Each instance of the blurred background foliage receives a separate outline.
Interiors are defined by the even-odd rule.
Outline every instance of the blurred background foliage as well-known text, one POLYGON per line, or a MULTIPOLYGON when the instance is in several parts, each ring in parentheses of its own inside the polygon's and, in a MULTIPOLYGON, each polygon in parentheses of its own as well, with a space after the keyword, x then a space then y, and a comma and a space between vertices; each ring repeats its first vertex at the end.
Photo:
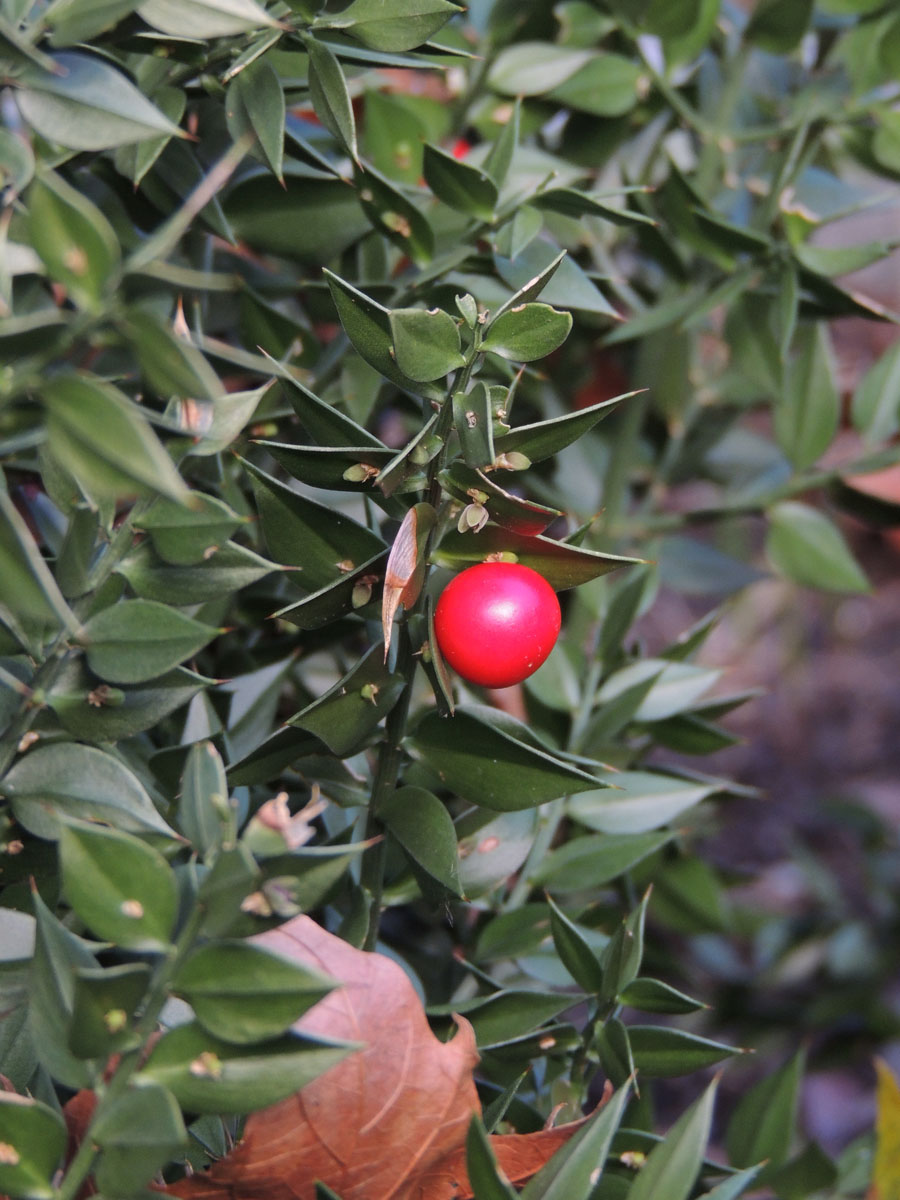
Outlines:
MULTIPOLYGON (((896 243, 900 240, 900 15, 890 0, 566 0, 320 4, 312 0, 0 0, 0 454, 0 693, 4 963, 0 1072, 53 1113, 73 1088, 99 1087, 107 1051, 138 1057, 157 1022, 184 1020, 184 959, 306 911, 356 945, 376 945, 404 963, 439 1029, 458 1011, 476 1025, 484 1104, 502 1095, 511 1128, 535 1129, 558 1104, 570 1118, 636 1067, 645 1085, 624 1118, 630 1133, 590 1197, 644 1196, 635 1164, 737 1047, 722 1083, 710 1155, 741 1169, 769 1159, 765 1175, 733 1181, 708 1167, 681 1168, 683 1195, 862 1196, 870 1183, 875 1053, 897 1060, 897 567, 900 557, 900 355, 896 243), (449 682, 428 641, 429 604, 451 570, 495 552, 518 555, 563 588, 564 635, 549 662, 522 686, 497 695, 449 682), (435 568, 383 666, 379 604, 389 550, 413 505, 436 509, 437 531, 417 549, 435 568), (131 903, 118 856, 142 879, 141 914, 109 921, 75 882, 81 864, 108 883, 104 904, 131 903), (95 990, 125 1014, 127 1036, 76 1037, 95 990), (518 320, 510 346, 481 354, 499 310, 518 320), (474 436, 443 399, 450 387, 485 415, 474 436), (554 309, 573 314, 572 333, 557 338, 554 309)), ((166 1102, 153 1109, 161 1147, 143 1174, 101 1155, 110 1194, 136 1195, 161 1167, 177 1176, 182 1133, 166 1102)), ((252 1093, 258 1108, 328 1064, 307 1058, 252 1093)), ((195 1167, 223 1142, 204 1118, 192 1130, 195 1167)), ((0 1177, 13 1194, 41 1194, 56 1157, 28 1185, 0 1177)), ((186 1071, 221 1015, 181 1053, 186 1071)), ((693 1122, 694 1150, 710 1127, 693 1122)))

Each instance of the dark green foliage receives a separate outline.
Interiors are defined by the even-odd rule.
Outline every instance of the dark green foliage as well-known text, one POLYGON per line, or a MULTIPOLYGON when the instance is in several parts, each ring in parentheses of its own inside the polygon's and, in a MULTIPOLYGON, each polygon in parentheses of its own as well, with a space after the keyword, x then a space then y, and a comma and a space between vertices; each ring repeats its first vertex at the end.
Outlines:
MULTIPOLYGON (((821 246, 820 230, 864 201, 855 169, 898 178, 897 16, 877 0, 762 0, 751 15, 718 0, 534 4, 478 0, 467 13, 445 0, 355 0, 344 8, 311 0, 0 0, 0 347, 0 1072, 20 1096, 0 1095, 0 1193, 73 1200, 90 1171, 104 1195, 133 1196, 184 1171, 190 1113, 229 1119, 288 1097, 351 1051, 289 1032, 333 982, 245 939, 303 911, 357 945, 391 950, 419 980, 437 1028, 461 1012, 474 1024, 489 1123, 531 1130, 559 1103, 573 1120, 595 1103, 604 1078, 619 1090, 525 1188, 526 1200, 732 1200, 763 1181, 790 1198, 818 1194, 847 1173, 795 1129, 803 1054, 744 1092, 724 1130, 731 1168, 706 1161, 715 1083, 657 1138, 651 1100, 671 1095, 655 1081, 704 1072, 743 1053, 742 1013, 722 1023, 703 997, 710 959, 748 931, 786 954, 802 933, 773 930, 732 904, 729 879, 704 858, 704 834, 740 786, 684 765, 734 740, 723 720, 747 695, 708 695, 720 673, 694 661, 715 619, 704 616, 671 646, 646 652, 632 630, 661 584, 715 602, 773 571, 805 587, 857 593, 870 586, 839 527, 835 504, 876 520, 844 478, 900 462, 900 357, 892 348, 860 380, 844 413, 829 320, 894 318, 839 279, 891 251, 885 242, 821 246), (488 558, 527 564, 564 594, 565 630, 554 655, 508 704, 451 678, 430 633, 434 602, 450 572, 488 558), (117 1055, 82 1154, 53 1186, 66 1146, 57 1102, 67 1089, 98 1088, 110 1055, 117 1055), (742 553, 726 540, 738 519, 754 523, 742 553), (851 461, 830 453, 850 423, 851 461)), ((477 1118, 466 1147, 476 1198, 513 1196, 477 1118)), ((821 1026, 854 1006, 843 993, 811 1018, 821 1026)), ((897 1025, 876 1012, 871 1026, 887 1038, 897 1025)))

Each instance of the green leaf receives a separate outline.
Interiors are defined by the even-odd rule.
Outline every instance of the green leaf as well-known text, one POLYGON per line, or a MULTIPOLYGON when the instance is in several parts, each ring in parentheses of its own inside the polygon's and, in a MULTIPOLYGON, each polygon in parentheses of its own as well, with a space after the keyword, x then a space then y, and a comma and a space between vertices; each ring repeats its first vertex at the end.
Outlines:
POLYGON ((725 1059, 745 1053, 741 1049, 669 1027, 631 1025, 627 1028, 635 1064, 641 1075, 648 1078, 666 1078, 689 1074, 713 1065, 725 1059))
POLYGON ((37 1100, 3 1091, 0 1095, 0 1141, 4 1148, 0 1170, 0 1188, 10 1196, 22 1197, 26 1200, 50 1200, 57 1194, 53 1185, 53 1176, 66 1147, 66 1126, 61 1116, 47 1105, 37 1100))
POLYGON ((603 984, 600 993, 600 1004, 606 1004, 619 994, 636 976, 640 968, 643 956, 645 919, 650 893, 649 888, 640 903, 620 924, 609 941, 602 956, 603 984))
POLYGON ((344 757, 358 751, 398 700, 406 683, 401 675, 391 674, 385 662, 382 647, 376 644, 348 673, 331 688, 290 719, 290 723, 318 737, 336 755, 344 757))
POLYGON ((100 150, 163 135, 182 136, 179 128, 160 112, 126 76, 99 57, 74 51, 64 51, 51 56, 58 73, 30 66, 20 74, 15 98, 24 120, 48 141, 76 150, 100 150))
POLYGON ((630 59, 616 53, 604 53, 593 57, 565 80, 549 91, 549 98, 578 111, 601 117, 619 117, 629 112, 637 103, 643 76, 640 67, 630 59))
POLYGON ((618 1127, 630 1095, 630 1086, 625 1086, 619 1090, 600 1107, 565 1145, 528 1184, 521 1194, 524 1200, 572 1200, 577 1196, 586 1196, 590 1194, 607 1161, 613 1137, 618 1127))
POLYGON ((230 1044, 247 1045, 279 1037, 305 1012, 336 986, 334 982, 300 964, 245 941, 221 941, 198 948, 175 974, 172 989, 190 1003, 200 1024, 209 1032, 230 1044))
POLYGON ((785 389, 775 409, 775 431, 779 446, 783 449, 797 469, 803 469, 815 463, 831 443, 837 429, 840 413, 840 397, 836 381, 836 369, 826 328, 822 321, 812 325, 802 326, 795 339, 800 345, 798 357, 789 370, 785 389))
POLYGON ((483 351, 496 354, 506 359, 528 362, 543 358, 559 347, 569 334, 572 326, 571 314, 562 312, 540 303, 529 303, 512 308, 492 321, 480 346, 483 351))
POLYGON ((374 479, 395 457, 395 452, 387 447, 363 446, 305 446, 260 440, 256 444, 265 449, 294 478, 311 486, 341 491, 368 492, 377 500, 380 494, 372 488, 374 479))
POLYGON ((136 8, 140 0, 88 0, 57 0, 43 16, 51 29, 49 40, 54 47, 64 46, 88 42, 98 34, 108 31, 136 8))
POLYGON ((771 54, 786 54, 796 47, 808 29, 813 9, 813 0, 761 0, 752 13, 744 32, 745 38, 771 54))
POLYGON ((600 992, 603 986, 604 973, 598 958, 578 928, 548 896, 547 901, 550 913, 550 923, 554 945, 561 962, 578 985, 588 994, 595 994, 600 992))
POLYGON ((31 833, 50 840, 58 837, 61 821, 71 816, 106 821, 121 830, 173 836, 173 832, 158 813, 140 780, 116 757, 101 749, 69 742, 58 742, 36 747, 18 761, 2 780, 0 789, 8 797, 17 820, 31 833))
POLYGON ((149 531, 155 551, 166 561, 174 565, 191 565, 201 563, 217 550, 246 519, 240 516, 221 500, 199 492, 192 492, 188 506, 161 499, 155 502, 142 514, 133 519, 134 527, 149 531))
POLYGON ((359 162, 356 128, 352 105, 346 82, 337 58, 325 43, 309 36, 304 42, 309 58, 309 89, 314 109, 323 126, 328 129, 355 163, 359 162))
POLYGON ((197 347, 183 337, 177 336, 169 324, 136 307, 129 314, 126 329, 128 338, 137 353, 142 375, 151 390, 164 400, 174 397, 215 402, 223 392, 223 386, 215 372, 197 347))
POLYGON ((450 372, 466 365, 460 349, 460 337, 457 324, 449 314, 440 309, 427 310, 412 308, 390 310, 389 318, 396 363, 400 370, 411 379, 421 382, 429 382, 442 378, 450 372))
POLYGON ((498 198, 498 188, 489 174, 477 167, 459 160, 426 142, 423 157, 423 173, 427 184, 437 198, 450 207, 483 221, 492 222, 498 198))
POLYGON ((484 161, 484 169, 493 180, 499 190, 505 183, 519 139, 521 108, 521 100, 516 98, 511 113, 494 139, 484 161))
POLYGON ((402 387, 417 391, 413 382, 399 370, 392 355, 393 343, 389 311, 329 270, 324 268, 323 272, 342 325, 352 344, 363 359, 388 379, 402 387))
POLYGON ((507 434, 495 439, 495 448, 498 454, 514 452, 525 454, 533 463, 556 455, 563 449, 581 438, 623 401, 636 396, 640 392, 630 392, 567 414, 513 429, 507 434))
POLYGON ((461 534, 454 530, 447 532, 432 553, 432 562, 457 569, 486 560, 493 555, 503 555, 503 561, 518 562, 530 567, 543 576, 556 591, 565 590, 604 575, 622 566, 634 564, 638 561, 589 550, 540 536, 531 536, 498 526, 489 525, 479 531, 461 534))
POLYGON ((823 513, 805 504, 790 501, 777 504, 769 513, 770 524, 766 544, 767 555, 775 567, 788 578, 804 586, 839 592, 866 592, 870 586, 837 527, 823 513))
POLYGON ((0 188, 10 188, 13 193, 22 193, 34 176, 35 160, 29 144, 6 128, 0 128, 0 188))
POLYGON ((382 552, 342 575, 340 579, 324 586, 301 601, 277 611, 273 616, 291 623, 304 630, 317 629, 341 617, 363 609, 378 598, 378 587, 383 581, 389 552, 386 547, 382 552))
POLYGON ((46 562, 37 547, 25 521, 5 490, 0 489, 0 570, 3 580, 3 594, 0 600, 0 612, 5 610, 23 617, 73 632, 78 628, 77 620, 67 604, 46 562))
POLYGON ((134 1015, 142 1005, 150 983, 150 966, 144 963, 131 963, 104 967, 81 967, 76 970, 71 1021, 68 1032, 69 1048, 79 1058, 101 1058, 105 1061, 112 1054, 125 1049, 134 1039, 133 1025, 134 1015))
POLYGON ((69 931, 50 911, 37 893, 33 896, 33 903, 36 921, 34 955, 29 976, 28 1031, 42 1064, 57 1081, 75 1089, 95 1086, 99 1072, 95 1064, 76 1059, 69 1048, 68 1035, 72 1019, 77 969, 96 969, 97 964, 88 942, 69 931))
POLYGON ((342 30, 364 45, 376 50, 394 52, 410 50, 425 42, 455 14, 464 10, 446 0, 391 0, 390 8, 386 10, 382 0, 355 0, 335 16, 320 17, 314 23, 314 28, 328 28, 342 30))
MULTIPOLYGON (((811 1195, 831 1190, 839 1179, 838 1167, 814 1140, 806 1145, 803 1151, 776 1172, 770 1184, 775 1190, 780 1200, 804 1200, 811 1195)), ((755 1175, 760 1174, 760 1167, 751 1168, 755 1175)), ((751 1172, 741 1172, 742 1176, 751 1172)))
POLYGON ((422 211, 388 180, 382 177, 371 167, 356 167, 355 182, 360 202, 364 211, 372 224, 397 245, 420 267, 430 263, 434 249, 434 235, 428 220, 422 211))
POLYGON ((173 566, 157 556, 152 547, 146 543, 136 548, 117 568, 138 596, 168 604, 184 606, 220 599, 281 569, 277 563, 269 562, 250 550, 233 542, 227 542, 222 548, 200 564, 173 566))
POLYGON ((154 1176, 187 1146, 188 1136, 178 1104, 171 1092, 157 1084, 144 1080, 132 1086, 111 1105, 101 1108, 90 1127, 92 1141, 101 1148, 93 1173, 98 1187, 107 1196, 130 1196, 153 1180, 154 1176))
POLYGON ((51 452, 60 465, 72 473, 90 495, 103 498, 149 493, 157 493, 183 503, 187 502, 189 492, 145 417, 122 392, 99 378, 88 374, 63 371, 41 386, 41 395, 47 409, 47 427, 51 452))
MULTIPOLYGON (((273 368, 280 376, 283 389, 309 438, 321 447, 342 448, 364 446, 379 450, 385 449, 383 442, 346 414, 313 393, 298 380, 288 374, 283 367, 273 362, 273 368)), ((368 374, 368 366, 355 359, 356 365, 368 374)))
POLYGON ((463 896, 459 875, 459 856, 456 831, 447 809, 434 794, 420 787, 404 786, 391 793, 379 806, 378 816, 406 853, 412 864, 453 895, 463 896))
POLYGON ((673 831, 630 835, 593 835, 575 838, 547 854, 530 878, 534 885, 547 885, 559 892, 577 891, 598 887, 618 877, 663 847, 674 835, 673 831))
POLYGON ((117 237, 103 213, 82 194, 53 172, 44 170, 33 183, 28 194, 30 243, 43 261, 51 278, 65 287, 67 293, 78 306, 93 312, 101 311, 120 268, 120 251, 117 237))
MULTIPOLYGON (((496 456, 493 437, 493 418, 490 390, 484 382, 479 379, 468 393, 457 392, 452 395, 453 420, 465 461, 469 468, 491 467, 496 456)), ((490 494, 498 490, 495 485, 489 484, 485 491, 490 494)), ((480 492, 483 488, 476 486, 475 490, 480 492)), ((472 497, 468 496, 466 501, 471 501, 472 497)))
POLYGON ((211 740, 194 744, 189 751, 182 776, 180 801, 178 808, 178 826, 204 860, 220 849, 231 822, 228 786, 221 757, 211 740))
POLYGON ((545 245, 540 248, 541 260, 536 260, 529 255, 523 255, 523 262, 517 265, 516 282, 512 282, 504 277, 505 281, 516 288, 515 292, 491 314, 491 322, 496 321, 499 317, 536 299, 550 283, 554 276, 568 259, 565 251, 561 251, 554 255, 547 261, 543 261, 546 254, 552 249, 545 245), (518 276, 524 273, 524 278, 518 283, 518 276), (542 264, 538 269, 537 261, 542 264))
POLYGON ((717 791, 716 785, 702 785, 648 772, 621 772, 608 774, 604 779, 610 788, 594 793, 584 793, 570 800, 567 807, 570 815, 588 828, 601 832, 620 834, 640 833, 656 829, 673 821, 689 809, 717 791))
POLYGON ((68 902, 78 915, 96 935, 128 949, 157 952, 168 948, 177 910, 177 894, 174 876, 167 862, 158 851, 133 836, 116 830, 68 820, 60 829, 59 837, 62 884, 68 902))
POLYGON ((667 984, 657 979, 647 977, 634 979, 619 991, 619 999, 625 1006, 648 1012, 671 1014, 684 1014, 697 1011, 708 1006, 667 984))
POLYGON ((745 1192, 756 1179, 761 1169, 758 1165, 729 1177, 708 1192, 704 1193, 700 1200, 735 1200, 745 1192))
POLYGON ((479 1114, 475 1112, 471 1119, 466 1141, 466 1171, 470 1186, 478 1200, 516 1200, 517 1193, 498 1169, 496 1159, 483 1123, 479 1114))
POLYGON ((240 1114, 273 1104, 291 1095, 346 1057, 353 1047, 329 1045, 297 1037, 286 1036, 259 1046, 237 1046, 215 1038, 194 1021, 173 1029, 162 1037, 152 1051, 137 1080, 149 1079, 169 1088, 183 1108, 197 1113, 240 1114))
POLYGON ((233 35, 264 27, 273 27, 278 23, 254 0, 145 0, 137 12, 147 23, 165 33, 181 37, 209 39, 233 35))
POLYGON ((557 187, 542 191, 530 198, 529 204, 537 209, 560 213, 578 220, 585 216, 594 216, 623 226, 644 225, 656 225, 655 221, 641 213, 630 209, 617 208, 605 203, 600 199, 589 193, 572 188, 563 188, 557 187))
POLYGON ((253 132, 265 161, 279 180, 283 180, 283 165, 286 107, 284 94, 279 76, 268 60, 261 58, 249 64, 235 76, 228 88, 226 103, 226 115, 231 133, 236 141, 247 128, 253 132))
POLYGON ((378 536, 349 517, 304 497, 248 462, 243 463, 250 477, 259 513, 261 527, 270 553, 281 562, 298 568, 292 575, 300 586, 315 591, 333 582, 382 551, 385 545, 378 536))
POLYGON ((653 681, 634 714, 634 719, 643 722, 659 721, 698 707, 702 697, 719 678, 721 672, 689 663, 673 662, 662 659, 644 658, 610 675, 597 694, 597 706, 607 705, 643 682, 653 681))
POLYGON ((473 1025, 479 1049, 485 1049, 507 1045, 535 1031, 577 1001, 572 993, 505 990, 486 997, 480 996, 468 1001, 457 1001, 447 1005, 429 1008, 429 1012, 436 1015, 441 1012, 464 1013, 473 1025))
POLYGON ((799 1094, 806 1058, 805 1050, 800 1050, 783 1067, 762 1079, 742 1095, 729 1121, 726 1132, 726 1145, 730 1162, 737 1167, 749 1167, 766 1159, 767 1163, 759 1183, 769 1182, 774 1172, 787 1161, 795 1135, 799 1094))
POLYGON ((686 1200, 690 1194, 703 1162, 705 1150, 710 1134, 714 1101, 718 1081, 714 1080, 703 1094, 679 1119, 666 1136, 665 1140, 652 1150, 627 1194, 627 1200, 655 1200, 664 1192, 668 1200, 686 1200))
POLYGON ((596 786, 597 781, 585 772, 529 744, 527 727, 521 726, 521 739, 513 734, 519 724, 508 719, 502 727, 489 716, 489 710, 458 709, 452 718, 441 718, 435 713, 428 714, 417 726, 410 740, 410 748, 439 774, 446 786, 460 795, 486 808, 508 811, 529 808, 568 793, 596 786))
MULTIPOLYGON (((456 461, 446 470, 440 473, 441 483, 449 493, 465 503, 470 503, 472 491, 485 493, 485 503, 494 522, 517 533, 532 536, 542 533, 554 520, 563 515, 561 511, 538 504, 507 491, 498 484, 495 477, 456 461)), ((462 415, 463 422, 468 426, 466 415, 472 409, 466 408, 462 415)), ((468 400, 472 392, 462 399, 468 400)))
POLYGON ((172 607, 145 599, 123 600, 99 612, 86 623, 83 630, 87 658, 92 670, 101 678, 110 682, 128 684, 145 682, 164 674, 195 654, 221 632, 193 619, 172 607))
POLYGON ((868 441, 876 444, 881 443, 894 436, 900 429, 900 341, 890 346, 860 380, 853 395, 851 413, 854 427, 865 435, 868 441))
POLYGON ((542 95, 561 85, 594 57, 591 51, 556 46, 546 42, 524 41, 505 48, 498 54, 491 67, 488 76, 488 84, 500 93, 512 96, 531 96, 542 95))

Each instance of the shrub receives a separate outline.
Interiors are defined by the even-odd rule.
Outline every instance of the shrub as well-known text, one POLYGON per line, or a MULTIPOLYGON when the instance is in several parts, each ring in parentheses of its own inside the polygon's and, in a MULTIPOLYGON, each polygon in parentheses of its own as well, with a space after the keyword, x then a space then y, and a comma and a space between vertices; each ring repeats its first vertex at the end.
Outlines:
POLYGON ((836 316, 888 317, 840 277, 888 254, 885 242, 834 246, 819 234, 900 171, 895 85, 900 16, 882 0, 762 0, 750 15, 717 0, 477 1, 466 14, 445 0, 354 0, 344 9, 310 0, 1 0, 0 45, 3 75, 0 431, 6 488, 0 493, 3 906, 0 1186, 13 1196, 74 1198, 89 1176, 106 1197, 142 1196, 155 1179, 181 1195, 210 1195, 240 1168, 242 1194, 379 1196, 376 1185, 326 1177, 306 1142, 292 1152, 293 1194, 268 1183, 280 1103, 308 1084, 351 1134, 365 1126, 336 1081, 356 1040, 329 989, 363 971, 359 1022, 387 1063, 414 1034, 421 1053, 392 1096, 373 1071, 365 1100, 390 1101, 396 1124, 379 1149, 410 1195, 453 1196, 464 1159, 478 1200, 513 1195, 507 1177, 536 1198, 736 1197, 764 1185, 787 1197, 862 1194, 869 1172, 857 1152, 837 1164, 794 1132, 802 1053, 748 1089, 721 1131, 730 1165, 705 1157, 715 1087, 702 1076, 743 1049, 691 993, 701 939, 741 936, 727 880, 703 856, 703 834, 738 785, 692 763, 733 740, 720 720, 747 697, 712 690, 720 673, 696 661, 716 612, 649 657, 632 630, 663 584, 716 603, 774 569, 803 586, 854 592, 868 585, 841 532, 836 507, 875 510, 847 480, 898 462, 897 345, 877 360, 843 404, 829 327, 836 316), (434 603, 455 571, 485 560, 527 565, 562 595, 563 634, 553 655, 514 692, 487 693, 448 672, 433 634, 434 603), (462 1108, 430 1183, 413 1172, 421 1114, 446 1133, 430 1074, 445 1054, 456 1061, 462 1108), (661 1139, 653 1101, 671 1103, 663 1080, 701 1072, 694 1101, 661 1139), (574 1122, 605 1098, 596 1117, 552 1137, 535 1132, 553 1109, 574 1122), (385 954, 398 959, 413 984, 382 974, 385 954))

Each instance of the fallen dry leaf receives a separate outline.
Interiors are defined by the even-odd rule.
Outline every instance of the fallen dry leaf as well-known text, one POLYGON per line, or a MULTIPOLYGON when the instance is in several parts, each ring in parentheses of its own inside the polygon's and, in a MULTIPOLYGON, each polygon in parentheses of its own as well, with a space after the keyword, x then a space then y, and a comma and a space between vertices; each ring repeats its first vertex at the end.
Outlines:
MULTIPOLYGON (((401 967, 384 955, 359 951, 325 931, 308 918, 303 915, 254 939, 272 950, 315 967, 344 984, 312 1008, 294 1027, 304 1033, 362 1042, 366 1045, 289 1099, 248 1117, 243 1139, 232 1152, 209 1169, 170 1186, 166 1191, 185 1200, 314 1200, 316 1180, 325 1183, 344 1200, 465 1200, 472 1195, 465 1172, 465 1140, 472 1114, 480 1109, 472 1072, 478 1060, 472 1026, 458 1017, 456 1036, 444 1044, 431 1031, 416 992, 401 967)), ((525 1182, 583 1123, 575 1123, 529 1135, 501 1135, 492 1139, 499 1163, 513 1183, 525 1182)))

